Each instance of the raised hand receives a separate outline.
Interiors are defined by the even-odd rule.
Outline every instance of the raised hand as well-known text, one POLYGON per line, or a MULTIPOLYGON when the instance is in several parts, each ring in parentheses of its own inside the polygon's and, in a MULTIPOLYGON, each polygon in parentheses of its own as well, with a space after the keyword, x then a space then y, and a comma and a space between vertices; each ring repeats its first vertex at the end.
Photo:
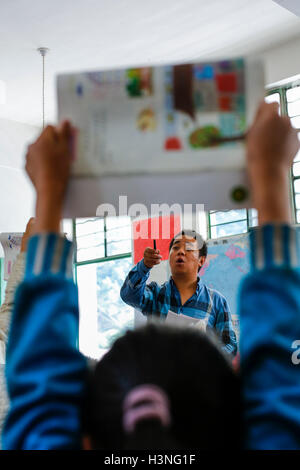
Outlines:
POLYGON ((297 132, 292 126, 288 117, 283 117, 278 114, 278 104, 274 103, 268 104, 263 102, 258 109, 253 125, 247 135, 247 164, 253 198, 253 206, 258 210, 259 224, 270 223, 291 223, 290 196, 289 171, 292 165, 294 157, 299 149, 299 141, 297 136, 297 132))
POLYGON ((70 174, 71 160, 71 142, 72 132, 70 123, 66 120, 59 127, 47 126, 35 143, 29 146, 26 158, 26 170, 36 190, 37 197, 36 206, 36 222, 33 228, 35 232, 47 231, 60 232, 60 223, 65 193, 70 174))

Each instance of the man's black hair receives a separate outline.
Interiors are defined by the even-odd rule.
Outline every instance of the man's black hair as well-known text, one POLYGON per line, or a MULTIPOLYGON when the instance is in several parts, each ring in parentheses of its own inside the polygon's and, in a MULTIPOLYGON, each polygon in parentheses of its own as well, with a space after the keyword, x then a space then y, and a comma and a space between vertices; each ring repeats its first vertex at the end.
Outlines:
POLYGON ((199 249, 199 257, 204 256, 206 259, 207 255, 207 244, 204 240, 200 234, 193 230, 182 230, 182 231, 175 235, 171 241, 169 247, 169 252, 170 252, 175 241, 179 236, 186 236, 190 238, 192 238, 197 241, 199 249))

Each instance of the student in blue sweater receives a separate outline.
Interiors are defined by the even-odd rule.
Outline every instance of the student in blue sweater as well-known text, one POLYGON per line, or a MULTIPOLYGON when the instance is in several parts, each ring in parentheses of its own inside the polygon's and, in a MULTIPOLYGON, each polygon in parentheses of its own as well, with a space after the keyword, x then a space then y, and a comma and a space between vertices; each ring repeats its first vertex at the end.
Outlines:
POLYGON ((77 349, 78 329, 78 311, 77 290, 72 278, 72 245, 59 234, 63 202, 70 171, 70 125, 66 122, 58 129, 48 126, 28 151, 26 168, 37 192, 35 234, 28 242, 25 278, 17 291, 7 350, 6 372, 10 406, 3 435, 3 449, 81 449, 84 431, 89 435, 84 446, 107 449, 144 448, 198 448, 226 449, 241 445, 251 449, 300 449, 300 366, 293 361, 293 345, 300 337, 300 252, 295 230, 291 225, 288 172, 299 146, 297 136, 288 119, 278 116, 278 105, 262 103, 258 111, 255 122, 247 137, 248 172, 252 187, 253 202, 259 213, 259 227, 250 233, 251 255, 251 270, 241 283, 239 296, 242 405, 241 416, 239 398, 239 380, 222 352, 202 332, 172 330, 162 326, 150 325, 140 330, 130 332, 118 340, 92 373, 88 374, 87 361, 77 349), (237 437, 244 431, 242 443, 237 437))

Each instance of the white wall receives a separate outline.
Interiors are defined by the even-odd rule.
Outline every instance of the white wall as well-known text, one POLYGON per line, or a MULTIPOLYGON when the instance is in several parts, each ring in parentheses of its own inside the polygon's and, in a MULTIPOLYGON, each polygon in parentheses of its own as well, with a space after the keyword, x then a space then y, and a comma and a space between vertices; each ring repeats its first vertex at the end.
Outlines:
POLYGON ((17 232, 23 232, 28 218, 33 215, 34 203, 34 193, 32 187, 24 170, 25 155, 28 144, 32 142, 37 136, 40 130, 36 127, 21 123, 0 119, 0 232, 6 232, 10 231, 17 232))
POLYGON ((291 40, 261 52, 261 56, 265 62, 266 85, 268 85, 300 74, 300 35, 291 40))

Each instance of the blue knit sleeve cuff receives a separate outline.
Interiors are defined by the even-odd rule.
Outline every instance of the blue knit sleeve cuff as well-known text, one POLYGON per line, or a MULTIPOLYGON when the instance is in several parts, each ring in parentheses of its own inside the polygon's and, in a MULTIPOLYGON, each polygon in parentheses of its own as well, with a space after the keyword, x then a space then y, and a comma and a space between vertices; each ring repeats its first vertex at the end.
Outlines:
POLYGON ((267 224, 256 228, 250 232, 250 246, 251 250, 250 254, 251 266, 251 270, 262 270, 275 267, 286 268, 300 268, 300 245, 298 236, 296 229, 286 224, 271 225, 267 224))
POLYGON ((27 253, 25 275, 25 279, 27 279, 41 275, 57 275, 64 278, 72 278, 73 246, 73 244, 64 237, 56 233, 43 233, 35 235, 29 239, 27 247, 27 253))

